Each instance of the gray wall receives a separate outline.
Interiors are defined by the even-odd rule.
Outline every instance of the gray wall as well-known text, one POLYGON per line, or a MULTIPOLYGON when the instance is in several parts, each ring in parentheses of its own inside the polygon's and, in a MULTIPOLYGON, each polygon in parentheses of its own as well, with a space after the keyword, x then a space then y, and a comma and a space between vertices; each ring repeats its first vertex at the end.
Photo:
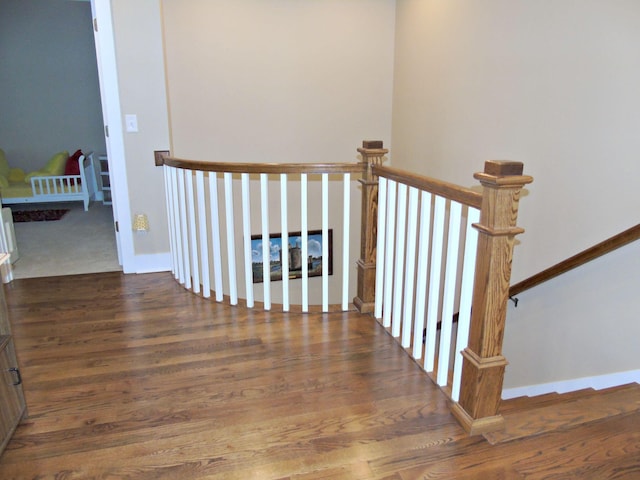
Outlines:
POLYGON ((28 171, 40 168, 55 151, 81 149, 105 152, 99 87, 89 2, 54 0, 0 0, 0 121, 0 148, 4 149, 11 165, 21 167, 28 171))

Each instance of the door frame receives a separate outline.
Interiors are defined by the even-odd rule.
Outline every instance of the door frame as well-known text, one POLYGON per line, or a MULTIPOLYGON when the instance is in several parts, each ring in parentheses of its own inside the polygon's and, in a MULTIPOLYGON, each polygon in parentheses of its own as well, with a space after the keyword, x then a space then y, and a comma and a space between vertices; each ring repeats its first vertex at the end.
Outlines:
POLYGON ((114 227, 119 261, 124 273, 135 273, 136 269, 132 229, 127 227, 131 224, 130 204, 126 168, 126 161, 120 102, 114 34, 110 0, 91 0, 91 9, 94 26, 94 33, 103 119, 105 130, 105 140, 109 165, 110 173, 114 227))

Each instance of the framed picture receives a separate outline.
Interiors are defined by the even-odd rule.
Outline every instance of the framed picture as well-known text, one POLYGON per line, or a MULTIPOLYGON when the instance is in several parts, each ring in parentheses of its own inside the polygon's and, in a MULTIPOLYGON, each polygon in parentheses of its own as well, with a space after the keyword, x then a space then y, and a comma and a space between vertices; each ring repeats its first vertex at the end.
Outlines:
MULTIPOLYGON (((281 234, 269 234, 270 270, 270 281, 282 281, 282 255, 288 255, 289 263, 289 279, 302 278, 303 261, 302 256, 302 236, 300 231, 288 233, 288 245, 283 250, 281 234)), ((308 256, 307 261, 309 277, 322 276, 322 263, 323 241, 328 242, 328 275, 333 275, 333 229, 328 229, 328 239, 323 239, 322 230, 314 230, 308 231, 308 256)), ((251 240, 253 283, 263 283, 263 252, 261 235, 252 235, 251 240)))

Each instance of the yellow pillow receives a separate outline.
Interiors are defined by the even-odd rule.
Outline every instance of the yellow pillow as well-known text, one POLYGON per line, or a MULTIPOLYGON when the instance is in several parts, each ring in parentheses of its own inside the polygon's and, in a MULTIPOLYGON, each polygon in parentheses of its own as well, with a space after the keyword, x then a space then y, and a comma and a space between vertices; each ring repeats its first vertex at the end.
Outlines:
POLYGON ((24 178, 24 182, 28 184, 32 183, 31 182, 31 178, 34 177, 43 177, 50 176, 52 175, 48 172, 43 170, 39 170, 37 171, 31 172, 27 174, 24 178))
POLYGON ((8 179, 4 176, 1 176, 0 174, 0 188, 5 188, 9 187, 9 183, 8 179))
POLYGON ((58 153, 57 153, 48 161, 46 165, 42 170, 46 171, 49 175, 56 176, 63 175, 65 169, 66 163, 69 157, 68 151, 63 151, 58 153))
POLYGON ((7 176, 9 172, 9 168, 10 168, 6 159, 6 158, 4 150, 0 149, 0 175, 7 176))
POLYGON ((8 177, 9 182, 20 182, 24 181, 25 173, 22 169, 18 168, 11 168, 8 177))

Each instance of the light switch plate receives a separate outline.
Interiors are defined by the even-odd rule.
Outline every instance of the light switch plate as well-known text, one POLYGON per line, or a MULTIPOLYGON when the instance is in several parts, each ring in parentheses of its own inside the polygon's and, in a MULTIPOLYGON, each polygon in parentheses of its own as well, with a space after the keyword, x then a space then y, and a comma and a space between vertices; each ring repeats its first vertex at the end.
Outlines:
POLYGON ((138 130, 137 115, 133 114, 126 114, 125 117, 125 124, 126 132, 135 133, 133 132, 138 132, 138 130))

